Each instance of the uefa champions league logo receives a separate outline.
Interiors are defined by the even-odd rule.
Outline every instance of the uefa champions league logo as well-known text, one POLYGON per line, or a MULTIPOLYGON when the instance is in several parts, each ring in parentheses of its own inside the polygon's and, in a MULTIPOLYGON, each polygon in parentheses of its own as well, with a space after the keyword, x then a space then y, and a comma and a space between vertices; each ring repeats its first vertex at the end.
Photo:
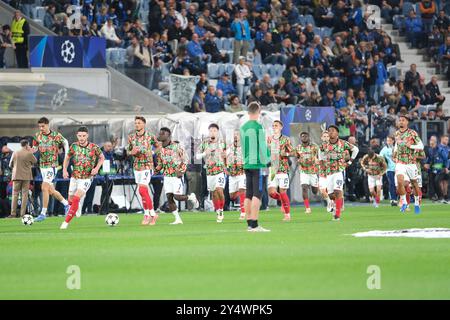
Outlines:
POLYGON ((312 119, 312 113, 310 109, 307 109, 305 112, 305 118, 308 122, 309 121, 312 119))
POLYGON ((53 97, 51 101, 51 104, 52 110, 55 110, 60 107, 64 104, 68 97, 68 93, 66 88, 62 88, 57 91, 57 92, 53 97))
POLYGON ((75 47, 73 43, 71 41, 67 40, 61 45, 61 55, 65 63, 70 64, 74 61, 75 55, 75 47))

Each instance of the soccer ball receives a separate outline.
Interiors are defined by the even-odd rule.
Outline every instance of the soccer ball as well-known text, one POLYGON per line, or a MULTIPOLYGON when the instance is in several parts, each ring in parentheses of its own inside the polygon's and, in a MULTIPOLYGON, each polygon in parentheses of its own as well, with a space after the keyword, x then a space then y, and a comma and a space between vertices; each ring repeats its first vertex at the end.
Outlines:
POLYGON ((61 45, 61 55, 65 63, 70 64, 72 63, 75 57, 75 47, 73 43, 71 41, 67 40, 61 45))
POLYGON ((119 216, 117 214, 111 213, 107 215, 105 219, 106 224, 112 227, 113 226, 117 225, 119 222, 119 216))
POLYGON ((23 225, 24 225, 28 226, 33 224, 34 223, 34 219, 32 215, 27 214, 22 217, 22 221, 23 225))

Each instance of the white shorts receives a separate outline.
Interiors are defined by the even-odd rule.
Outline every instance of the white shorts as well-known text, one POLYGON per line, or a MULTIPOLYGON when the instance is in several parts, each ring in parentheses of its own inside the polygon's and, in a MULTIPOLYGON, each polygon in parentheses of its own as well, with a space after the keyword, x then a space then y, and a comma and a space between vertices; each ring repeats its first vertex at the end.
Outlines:
POLYGON ((51 184, 53 183, 53 182, 56 177, 58 169, 56 168, 40 168, 41 173, 43 181, 44 182, 51 184))
POLYGON ((320 176, 319 179, 319 188, 322 189, 327 189, 328 185, 327 177, 324 177, 320 176))
POLYGON ((382 185, 382 178, 383 177, 379 176, 368 175, 368 185, 369 189, 372 189, 376 187, 381 187, 382 185))
POLYGON ((269 181, 268 186, 270 188, 276 188, 278 187, 282 189, 289 189, 289 178, 288 174, 284 173, 280 174, 276 174, 273 180, 269 181))
POLYGON ((163 181, 164 186, 165 194, 167 194, 171 193, 175 195, 180 195, 184 194, 184 185, 183 180, 182 178, 174 177, 164 177, 164 183, 163 181))
POLYGON ((309 185, 313 187, 318 187, 319 183, 318 175, 316 174, 309 174, 301 172, 300 173, 300 181, 301 185, 309 185))
POLYGON ((233 193, 238 191, 241 189, 246 189, 246 178, 245 173, 244 175, 234 176, 230 176, 229 179, 229 193, 233 193))
POLYGON ((88 191, 91 185, 93 179, 92 178, 86 179, 77 179, 72 177, 71 179, 70 177, 69 191, 69 195, 73 195, 75 194, 77 190, 81 190, 85 193, 88 191))
POLYGON ((416 180, 419 175, 418 169, 416 165, 417 164, 403 164, 397 163, 396 166, 395 171, 395 175, 403 175, 405 179, 408 177, 407 181, 412 180, 416 180))
POLYGON ((225 177, 224 173, 219 173, 219 174, 211 176, 209 174, 207 177, 207 186, 208 190, 212 192, 216 190, 218 188, 222 188, 222 190, 225 186, 225 177))
MULTIPOLYGON (((419 187, 422 188, 423 184, 422 186, 422 177, 420 173, 417 177, 416 181, 417 181, 419 187)), ((406 182, 410 182, 410 178, 406 175, 404 175, 404 181, 406 182)), ((395 186, 397 187, 398 185, 397 176, 395 176, 395 186)))
POLYGON ((343 172, 338 172, 327 176, 327 189, 328 193, 330 193, 334 192, 334 190, 342 191, 343 190, 344 182, 344 177, 343 172))
POLYGON ((135 181, 136 185, 137 184, 149 185, 151 178, 152 173, 151 170, 142 170, 140 171, 134 171, 135 181))

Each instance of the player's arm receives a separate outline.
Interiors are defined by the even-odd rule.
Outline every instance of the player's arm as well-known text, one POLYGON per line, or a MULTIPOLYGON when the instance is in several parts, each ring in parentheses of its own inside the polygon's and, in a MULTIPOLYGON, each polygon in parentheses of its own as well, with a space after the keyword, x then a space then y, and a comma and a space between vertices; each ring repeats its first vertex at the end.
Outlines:
POLYGON ((178 172, 177 175, 180 179, 181 178, 187 170, 188 158, 187 160, 186 154, 184 150, 181 146, 178 146, 178 153, 177 153, 180 160, 181 160, 179 168, 177 171, 178 172))
POLYGON ((127 150, 129 155, 134 156, 136 156, 139 152, 139 148, 133 144, 133 141, 131 135, 128 138, 128 145, 127 150))
POLYGON ((287 157, 294 156, 295 154, 294 149, 291 142, 289 138, 288 138, 284 149, 281 155, 287 157))
POLYGON ((205 147, 205 143, 203 140, 202 142, 199 146, 197 151, 195 155, 196 160, 200 160, 206 156, 205 147))
POLYGON ((39 146, 39 142, 37 141, 36 137, 34 137, 32 143, 32 152, 35 153, 39 151, 38 146, 39 146))
POLYGON ((411 149, 419 151, 424 149, 424 147, 423 143, 417 134, 416 132, 413 136, 414 144, 411 144, 408 140, 407 146, 411 149))
POLYGON ((351 151, 350 161, 349 159, 348 163, 349 165, 355 160, 359 152, 359 148, 358 147, 347 142, 348 146, 348 150, 351 151))
POLYGON ((382 167, 381 176, 385 174, 387 170, 387 164, 384 158, 385 157, 380 157, 380 164, 382 167))
POLYGON ((71 147, 68 154, 66 154, 63 163, 63 177, 64 179, 68 179, 69 177, 68 171, 67 171, 71 156, 73 155, 73 148, 71 147))
POLYGON ((98 159, 97 164, 91 172, 91 176, 93 176, 97 175, 100 169, 104 162, 105 158, 99 147, 97 147, 97 154, 99 158, 99 161, 98 159))

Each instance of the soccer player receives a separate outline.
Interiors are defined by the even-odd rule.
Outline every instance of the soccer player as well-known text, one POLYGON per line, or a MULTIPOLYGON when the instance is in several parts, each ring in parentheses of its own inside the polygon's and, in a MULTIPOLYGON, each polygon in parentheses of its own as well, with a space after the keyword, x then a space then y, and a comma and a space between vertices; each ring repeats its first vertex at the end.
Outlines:
POLYGON ((286 191, 289 187, 289 178, 288 174, 289 170, 289 157, 293 152, 293 148, 291 143, 289 137, 282 135, 281 132, 283 128, 283 124, 280 120, 275 120, 272 125, 273 131, 273 135, 268 137, 267 142, 270 149, 271 159, 271 166, 268 186, 269 196, 274 199, 281 201, 281 210, 284 214, 283 221, 290 221, 291 218, 290 213, 290 201, 286 191), (279 194, 277 188, 279 188, 279 194))
POLYGON ((73 161, 73 166, 72 177, 70 178, 69 191, 69 199, 71 203, 67 216, 59 229, 67 229, 70 222, 75 215, 78 217, 81 216, 82 201, 86 193, 89 189, 93 179, 98 173, 104 161, 104 156, 99 146, 88 141, 89 136, 87 127, 81 126, 77 132, 77 139, 78 141, 72 144, 64 160, 63 167, 63 177, 68 180, 69 176, 67 169, 71 158, 73 161))
POLYGON ((234 138, 233 142, 227 150, 227 167, 229 175, 229 189, 230 199, 234 201, 239 197, 240 201, 240 220, 245 220, 245 209, 244 202, 245 204, 246 182, 245 175, 243 165, 243 159, 241 146, 240 141, 240 135, 239 131, 235 131, 233 139, 234 138))
POLYGON ((347 166, 351 164, 354 159, 356 158, 359 151, 358 147, 355 146, 346 141, 339 138, 339 131, 338 127, 334 125, 330 125, 328 129, 329 137, 329 142, 323 145, 323 149, 319 153, 319 160, 327 160, 326 164, 327 180, 327 191, 333 196, 335 203, 335 213, 333 218, 334 222, 340 220, 343 203, 344 172, 347 166), (345 160, 346 152, 350 153, 350 160, 345 160))
POLYGON ((419 174, 416 161, 416 152, 424 149, 424 146, 416 131, 408 128, 409 122, 408 116, 403 114, 399 116, 398 124, 399 128, 395 134, 395 138, 396 144, 394 148, 394 157, 396 161, 396 177, 398 184, 398 188, 397 192, 400 197, 401 205, 400 211, 404 213, 407 208, 407 203, 405 187, 405 177, 408 177, 414 189, 415 214, 420 213, 420 200, 419 196, 420 192, 420 188, 418 184, 418 176, 419 174))
POLYGON ((134 171, 135 181, 138 186, 139 194, 141 195, 144 211, 144 217, 141 224, 144 225, 155 225, 158 216, 156 215, 150 195, 149 183, 150 183, 153 167, 152 147, 158 148, 159 144, 156 137, 145 130, 146 121, 145 117, 137 116, 135 118, 135 133, 128 136, 128 154, 134 157, 134 171))
POLYGON ((308 193, 310 187, 313 194, 316 195, 318 191, 318 160, 319 147, 317 145, 310 142, 310 137, 308 132, 302 132, 300 135, 301 143, 296 148, 294 153, 298 161, 298 164, 300 168, 300 181, 302 188, 302 195, 304 200, 304 204, 306 209, 305 212, 310 215, 311 211, 308 193))
POLYGON ((319 152, 325 157, 321 159, 319 158, 318 172, 319 178, 319 189, 321 193, 322 197, 327 203, 327 212, 333 213, 334 209, 334 202, 329 196, 327 188, 328 187, 327 178, 327 165, 328 159, 326 158, 327 154, 325 153, 326 147, 329 142, 329 135, 328 130, 324 130, 321 135, 321 144, 319 148, 319 152))
POLYGON ((225 172, 226 146, 224 142, 220 141, 219 136, 219 126, 214 123, 209 125, 208 129, 209 131, 209 137, 200 144, 196 157, 197 161, 205 157, 207 180, 207 188, 212 194, 212 198, 215 210, 217 214, 217 222, 221 223, 224 217, 223 210, 225 202, 224 192, 225 182, 225 172))
POLYGON ((368 184, 369 190, 373 198, 373 204, 375 208, 378 208, 380 201, 382 190, 382 177, 387 169, 387 165, 383 157, 376 154, 371 148, 366 155, 364 155, 360 162, 363 169, 368 175, 368 184))
POLYGON ((38 222, 43 221, 46 217, 49 200, 49 196, 52 196, 63 204, 66 215, 69 209, 69 203, 54 187, 53 182, 56 176, 58 168, 58 155, 60 147, 63 147, 66 154, 67 154, 69 148, 67 140, 58 132, 50 130, 49 125, 49 121, 46 117, 42 117, 38 121, 39 132, 37 132, 33 141, 33 152, 39 151, 40 155, 39 160, 39 165, 43 181, 42 185, 43 203, 40 215, 34 220, 38 222))
POLYGON ((160 129, 158 140, 163 145, 156 151, 157 159, 157 165, 155 169, 155 173, 162 173, 164 176, 164 188, 168 201, 168 209, 175 217, 175 221, 171 223, 172 225, 183 224, 175 200, 180 201, 189 201, 193 206, 193 208, 197 208, 199 204, 194 192, 188 196, 184 195, 183 186, 184 186, 183 177, 187 169, 187 158, 184 148, 179 143, 172 141, 171 134, 171 129, 164 127, 160 129))
POLYGON ((247 220, 248 232, 269 232, 270 230, 264 228, 258 224, 259 212, 261 204, 262 186, 262 180, 261 169, 266 168, 270 158, 270 152, 267 146, 266 141, 265 131, 262 125, 258 122, 261 112, 261 106, 256 102, 251 102, 248 106, 248 112, 249 120, 241 127, 240 132, 242 151, 244 162, 244 169, 246 177, 246 190, 245 209, 247 220))

